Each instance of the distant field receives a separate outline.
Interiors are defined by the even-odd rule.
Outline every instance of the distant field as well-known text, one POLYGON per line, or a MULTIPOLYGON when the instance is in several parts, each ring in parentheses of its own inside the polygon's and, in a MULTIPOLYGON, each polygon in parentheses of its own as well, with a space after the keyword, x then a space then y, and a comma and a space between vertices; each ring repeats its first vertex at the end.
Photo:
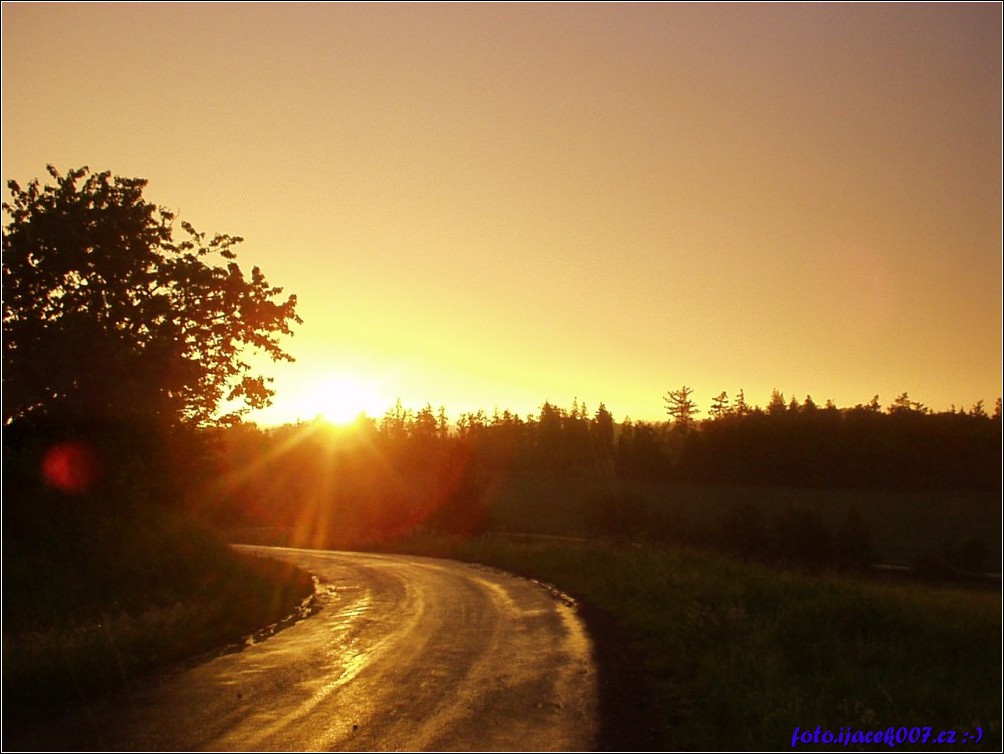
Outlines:
POLYGON ((908 493, 743 486, 686 485, 664 483, 616 482, 586 474, 545 475, 513 471, 491 488, 492 527, 505 531, 584 536, 597 533, 590 528, 590 507, 602 495, 616 494, 638 498, 659 517, 680 521, 691 527, 714 529, 734 507, 750 503, 769 517, 798 509, 811 511, 830 527, 838 527, 851 509, 856 509, 874 545, 877 562, 910 565, 919 559, 976 543, 984 548, 988 569, 999 574, 1001 558, 1001 508, 999 495, 969 492, 946 492, 908 493))
POLYGON ((680 548, 654 548, 598 542, 488 535, 467 540, 426 537, 399 544, 399 549, 478 562, 541 579, 586 602, 604 679, 605 743, 615 748, 789 750, 794 729, 872 730, 898 726, 928 726, 974 734, 981 728, 983 741, 966 749, 1001 750, 1001 594, 993 591, 873 583, 856 577, 801 573, 744 564, 727 557, 680 548))

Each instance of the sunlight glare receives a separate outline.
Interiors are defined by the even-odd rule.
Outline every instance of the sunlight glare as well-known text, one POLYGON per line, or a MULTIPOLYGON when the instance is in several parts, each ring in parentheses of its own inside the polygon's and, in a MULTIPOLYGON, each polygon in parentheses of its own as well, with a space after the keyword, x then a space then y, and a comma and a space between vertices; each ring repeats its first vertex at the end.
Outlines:
POLYGON ((319 416, 326 421, 335 425, 344 425, 352 423, 363 414, 373 417, 378 417, 386 410, 389 404, 373 387, 361 381, 345 377, 339 377, 323 381, 306 397, 303 403, 305 409, 313 415, 319 416))

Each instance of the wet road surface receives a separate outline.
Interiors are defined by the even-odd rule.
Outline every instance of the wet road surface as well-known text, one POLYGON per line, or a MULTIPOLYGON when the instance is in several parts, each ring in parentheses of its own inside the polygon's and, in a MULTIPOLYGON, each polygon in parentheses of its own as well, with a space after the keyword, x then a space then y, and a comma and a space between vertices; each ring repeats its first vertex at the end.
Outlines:
POLYGON ((221 655, 142 690, 101 703, 39 731, 30 748, 169 750, 584 750, 595 748, 597 732, 597 681, 588 637, 573 608, 540 585, 492 570, 450 561, 414 557, 269 548, 242 548, 249 551, 287 560, 315 575, 319 582, 316 613, 267 639, 235 653, 221 655))

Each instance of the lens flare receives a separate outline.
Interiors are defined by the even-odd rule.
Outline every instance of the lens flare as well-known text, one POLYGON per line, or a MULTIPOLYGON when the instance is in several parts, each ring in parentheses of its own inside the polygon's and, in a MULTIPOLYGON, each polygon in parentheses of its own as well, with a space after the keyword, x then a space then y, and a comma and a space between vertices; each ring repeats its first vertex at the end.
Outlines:
POLYGON ((46 484, 58 490, 69 493, 81 493, 90 489, 98 479, 100 470, 97 454, 87 445, 77 441, 70 441, 55 445, 46 452, 42 460, 42 475, 46 484))

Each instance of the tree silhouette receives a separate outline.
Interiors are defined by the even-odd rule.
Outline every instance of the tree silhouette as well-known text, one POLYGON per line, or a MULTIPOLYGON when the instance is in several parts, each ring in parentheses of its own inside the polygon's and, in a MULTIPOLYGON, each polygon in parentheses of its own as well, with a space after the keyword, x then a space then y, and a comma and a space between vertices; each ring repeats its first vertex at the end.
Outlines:
POLYGON ((273 393, 263 376, 253 375, 243 353, 248 346, 279 360, 293 361, 277 342, 299 319, 295 312, 296 296, 278 299, 283 289, 270 286, 257 266, 246 276, 236 262, 234 248, 243 239, 223 234, 208 239, 186 222, 179 222, 186 238, 174 241, 176 215, 143 199, 146 180, 93 173, 86 166, 62 174, 48 165, 54 185, 8 183, 12 199, 2 205, 9 222, 3 236, 3 408, 5 425, 27 416, 71 415, 116 420, 150 420, 170 426, 233 422, 249 409, 267 406, 273 393), (224 401, 233 401, 239 407, 222 417, 216 416, 224 401))
POLYGON ((537 429, 538 456, 546 464, 553 464, 563 459, 565 454, 564 421, 566 414, 563 410, 545 401, 540 410, 537 429))
POLYGON ((664 398, 667 413, 674 419, 679 427, 687 429, 694 425, 695 417, 698 412, 697 404, 690 399, 694 389, 685 386, 675 391, 669 391, 664 398))
POLYGON ((592 433, 594 440, 594 446, 603 458, 612 456, 614 445, 615 423, 612 415, 601 401, 593 419, 592 428, 592 433))
POLYGON ((767 413, 771 415, 779 415, 784 413, 787 409, 787 407, 783 393, 779 391, 775 388, 772 392, 770 401, 767 407, 767 413))
POLYGON ((899 395, 891 406, 889 406, 889 413, 907 412, 912 411, 923 413, 928 411, 927 407, 923 404, 919 402, 913 401, 909 398, 908 392, 904 392, 899 395))
POLYGON ((751 408, 746 402, 744 390, 740 389, 732 409, 733 413, 741 418, 746 416, 751 412, 751 408))
POLYGON ((712 404, 709 413, 712 419, 720 419, 726 416, 730 413, 729 401, 727 392, 723 391, 712 399, 712 404))

